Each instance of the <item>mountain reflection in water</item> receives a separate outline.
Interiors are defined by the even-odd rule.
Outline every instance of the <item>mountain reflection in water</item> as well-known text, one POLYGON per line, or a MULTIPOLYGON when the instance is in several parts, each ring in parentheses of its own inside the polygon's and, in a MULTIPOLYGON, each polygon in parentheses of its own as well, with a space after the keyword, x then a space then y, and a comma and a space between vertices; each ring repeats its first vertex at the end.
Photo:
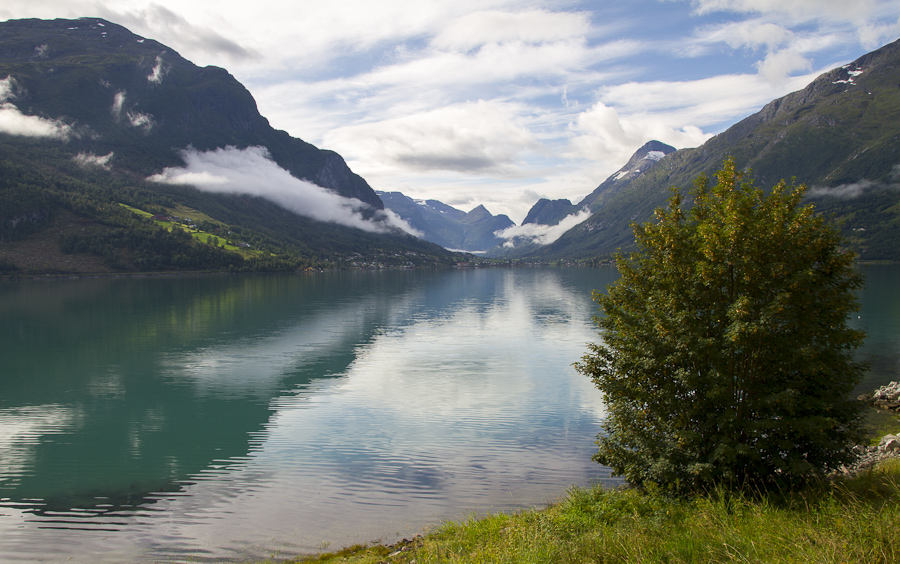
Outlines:
MULTIPOLYGON (((571 484, 607 478, 608 471, 590 461, 603 413, 600 393, 571 367, 596 337, 590 292, 618 278, 615 269, 496 269, 449 271, 407 271, 6 282, 0 284, 0 511, 0 558, 4 561, 114 562, 191 561, 256 558, 313 551, 327 541, 333 546, 415 534, 423 527, 476 512, 508 510, 537 505, 559 498, 571 484)), ((897 352, 898 333, 878 330, 897 352)))

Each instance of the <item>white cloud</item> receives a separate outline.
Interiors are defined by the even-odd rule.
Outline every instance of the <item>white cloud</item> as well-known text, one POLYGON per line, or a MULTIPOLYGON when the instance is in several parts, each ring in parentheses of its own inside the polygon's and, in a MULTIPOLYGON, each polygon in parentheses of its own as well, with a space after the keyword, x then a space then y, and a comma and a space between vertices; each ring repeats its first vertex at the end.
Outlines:
POLYGON ((116 120, 120 119, 125 100, 126 94, 123 90, 115 94, 113 104, 111 108, 111 112, 113 116, 116 120))
POLYGON ((231 183, 228 176, 213 173, 207 170, 203 170, 198 172, 190 171, 191 165, 190 162, 185 169, 173 168, 167 168, 162 173, 149 177, 149 180, 159 182, 178 185, 189 185, 194 186, 205 191, 208 187, 225 186, 231 183))
POLYGON ((137 128, 141 128, 146 131, 150 131, 154 125, 152 116, 139 112, 132 112, 130 111, 125 113, 131 126, 137 128))
POLYGON ((16 83, 15 79, 8 75, 5 79, 0 80, 0 103, 4 103, 16 97, 14 91, 16 87, 16 83))
MULTIPOLYGON (((154 123, 151 115, 134 110, 126 110, 124 113, 129 125, 136 128, 141 128, 148 132, 153 128, 154 123)), ((121 119, 128 94, 124 91, 120 91, 115 94, 111 111, 114 118, 118 121, 121 119)))
POLYGON ((347 155, 367 162, 386 163, 390 166, 421 171, 445 170, 468 174, 513 174, 522 155, 539 147, 534 135, 524 126, 517 114, 522 108, 513 104, 479 101, 472 103, 460 104, 398 118, 369 124, 340 128, 326 135, 326 145, 340 146, 347 155))
POLYGON ((699 41, 705 44, 724 43, 734 49, 749 49, 754 50, 762 48, 771 49, 777 48, 790 42, 795 38, 794 32, 779 24, 755 19, 746 21, 730 22, 703 29, 699 35, 699 41))
POLYGON ((858 197, 869 191, 876 190, 900 190, 900 165, 896 165, 892 168, 892 172, 886 181, 874 181, 863 179, 858 182, 831 187, 813 186, 808 190, 807 195, 813 198, 823 197, 852 198, 858 197))
POLYGON ((111 168, 109 164, 115 153, 111 152, 106 155, 99 156, 92 153, 79 152, 73 159, 79 166, 86 167, 96 166, 108 170, 111 168))
POLYGON ((810 62, 790 51, 767 59, 759 65, 759 74, 722 75, 691 81, 661 81, 631 82, 605 87, 598 90, 600 101, 578 115, 569 127, 573 135, 567 156, 609 163, 610 171, 620 168, 639 147, 649 140, 658 140, 678 148, 697 147, 713 136, 702 128, 718 129, 733 124, 735 119, 751 115, 772 100, 802 88, 817 76, 818 72, 800 76, 789 76, 789 69, 798 70, 810 62))
POLYGON ((879 4, 885 4, 884 0, 857 0, 850 2, 843 0, 693 0, 692 3, 696 6, 699 13, 707 13, 719 11, 727 11, 749 13, 781 14, 797 17, 823 19, 856 19, 870 15, 874 13, 879 4))
POLYGON ((888 41, 896 39, 900 33, 900 16, 896 21, 881 24, 872 22, 865 22, 857 27, 857 32, 860 42, 866 49, 873 50, 879 47, 888 41))
POLYGON ((432 46, 442 49, 466 50, 490 43, 520 42, 533 44, 566 40, 573 37, 584 36, 590 32, 590 21, 584 13, 551 12, 543 10, 535 10, 517 13, 493 10, 469 13, 450 22, 440 30, 431 42, 432 46))
POLYGON ((788 49, 770 52, 766 56, 764 60, 757 63, 759 73, 773 83, 785 82, 795 71, 809 71, 812 67, 812 61, 805 57, 796 50, 788 49))
POLYGON ((567 231, 588 219, 591 214, 589 210, 583 210, 577 213, 567 216, 556 225, 552 226, 531 223, 518 226, 512 226, 494 234, 505 240, 504 247, 513 247, 519 244, 528 243, 542 245, 547 245, 556 241, 567 231))
POLYGON ((581 158, 606 163, 610 171, 616 170, 626 163, 635 151, 648 141, 657 140, 671 145, 677 148, 694 147, 701 145, 713 135, 705 133, 697 126, 684 126, 680 129, 676 129, 682 110, 678 109, 669 112, 620 114, 617 109, 600 102, 579 115, 570 128, 574 134, 568 155, 573 158, 581 158))
POLYGON ((168 71, 168 67, 164 66, 162 57, 161 55, 156 57, 156 63, 151 72, 147 77, 148 82, 155 84, 160 84, 163 78, 168 71))
POLYGON ((798 27, 810 24, 817 26, 814 33, 821 33, 823 29, 822 24, 850 26, 863 46, 873 50, 888 41, 895 40, 900 32, 900 20, 897 16, 896 0, 858 0, 851 2, 844 0, 692 0, 698 14, 707 14, 719 12, 729 12, 743 14, 752 14, 798 27))
MULTIPOLYGON (((181 153, 186 166, 167 168, 158 174, 151 176, 147 180, 163 183, 192 185, 201 190, 221 193, 244 194, 263 197, 299 215, 322 221, 335 223, 374 232, 388 232, 390 227, 402 227, 406 225, 396 217, 378 211, 370 221, 360 213, 369 207, 359 200, 345 198, 307 181, 298 179, 272 161, 266 149, 262 147, 251 147, 240 149, 231 146, 206 152, 187 149, 181 153)), ((407 225, 405 231, 415 233, 407 225)))
POLYGON ((60 120, 50 119, 32 115, 26 115, 21 112, 16 105, 9 101, 16 98, 15 92, 17 85, 14 78, 10 76, 0 80, 0 133, 26 137, 43 137, 67 140, 75 134, 72 128, 60 120))
MULTIPOLYGON (((207 25, 193 23, 178 13, 183 10, 191 10, 193 6, 180 2, 173 2, 171 7, 164 6, 159 3, 151 3, 145 7, 127 8, 123 9, 118 5, 111 7, 112 3, 102 4, 87 12, 96 14, 111 21, 124 25, 136 33, 146 35, 167 45, 173 45, 190 52, 191 56, 203 59, 223 57, 232 62, 250 62, 259 60, 260 54, 253 49, 245 46, 240 42, 229 38, 207 25)), ((196 20, 208 22, 209 18, 204 17, 196 20)))

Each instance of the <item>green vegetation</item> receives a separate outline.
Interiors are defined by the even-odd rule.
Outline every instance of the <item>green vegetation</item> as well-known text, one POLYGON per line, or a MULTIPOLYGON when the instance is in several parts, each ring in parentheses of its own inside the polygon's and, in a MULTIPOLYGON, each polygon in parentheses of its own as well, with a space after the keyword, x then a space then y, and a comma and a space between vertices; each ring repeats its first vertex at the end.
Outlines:
POLYGON ((302 217, 258 196, 204 193, 192 187, 164 185, 145 180, 168 167, 183 165, 181 151, 191 147, 199 152, 224 147, 264 147, 273 161, 296 177, 306 179, 343 196, 366 202, 376 209, 383 205, 366 181, 351 171, 339 155, 313 146, 274 128, 258 112, 251 94, 223 68, 196 66, 157 42, 140 38, 119 25, 95 20, 14 20, 0 24, 0 78, 11 77, 17 106, 30 115, 47 116, 67 124, 68 138, 37 138, 0 134, 0 243, 0 273, 9 274, 235 270, 283 270, 344 267, 359 264, 378 267, 452 264, 457 258, 443 249, 400 232, 374 233, 302 217), (146 79, 160 56, 165 59, 166 79, 157 85, 146 79), (127 117, 133 111, 152 120, 145 126, 133 126, 127 117), (35 45, 48 45, 48 57, 19 57, 33 51, 35 45), (153 214, 192 219, 193 223, 151 220, 153 214))
POLYGON ((264 256, 266 255, 258 251, 251 250, 249 243, 236 243, 231 239, 237 239, 237 235, 226 225, 215 221, 201 212, 181 205, 177 206, 178 211, 166 209, 161 210, 165 213, 155 215, 125 204, 119 204, 142 218, 152 221, 157 225, 170 232, 178 228, 187 233, 195 240, 236 252, 245 258, 264 256), (223 233, 230 238, 224 239, 219 238, 223 233))
POLYGON ((571 490, 565 500, 546 509, 526 511, 515 515, 498 514, 449 523, 403 547, 353 547, 340 552, 296 560, 331 564, 490 563, 568 564, 603 563, 703 563, 762 562, 773 564, 891 563, 900 561, 900 464, 893 460, 857 477, 819 481, 793 493, 737 494, 720 490, 690 498, 675 498, 633 489, 604 489, 600 487, 571 490))
POLYGON ((594 293, 604 315, 596 319, 604 339, 576 366, 603 391, 607 414, 595 459, 635 485, 683 493, 722 486, 782 487, 849 462, 851 447, 860 440, 859 403, 848 396, 865 368, 852 357, 865 335, 847 326, 848 314, 857 308, 855 292, 863 282, 852 266, 853 254, 842 252, 840 235, 800 202, 806 189, 780 182, 767 195, 746 181, 728 158, 714 187, 702 176, 691 193, 695 205, 686 213, 676 189, 667 208, 656 210, 656 221, 634 227, 639 250, 616 261, 622 277, 605 293, 594 293))
POLYGON ((0 274, 92 272, 134 272, 228 270, 247 271, 345 267, 362 263, 381 266, 410 266, 452 263, 454 256, 438 247, 406 235, 370 233, 300 217, 265 199, 247 196, 204 193, 191 187, 155 185, 125 173, 77 166, 68 147, 53 147, 42 142, 0 135, 0 243, 0 274), (45 260, 39 264, 26 264, 24 247, 34 238, 55 239, 54 249, 40 248, 45 260), (182 218, 177 221, 153 221, 153 215, 182 218), (85 265, 80 269, 73 267, 73 262, 85 265))
POLYGON ((817 211, 844 223, 839 228, 862 260, 900 260, 900 214, 897 186, 900 158, 900 88, 900 42, 894 42, 865 56, 850 65, 823 74, 804 89, 778 99, 697 148, 677 150, 628 182, 604 182, 604 192, 595 195, 603 204, 592 206, 593 216, 550 245, 535 251, 537 256, 579 258, 610 255, 618 248, 630 251, 635 243, 628 224, 651 219, 654 209, 665 202, 669 185, 686 186, 701 174, 712 175, 727 155, 733 156, 738 169, 751 171, 758 181, 767 185, 796 176, 797 181, 812 187, 806 198, 816 204, 817 211), (851 82, 848 71, 865 70, 851 82))

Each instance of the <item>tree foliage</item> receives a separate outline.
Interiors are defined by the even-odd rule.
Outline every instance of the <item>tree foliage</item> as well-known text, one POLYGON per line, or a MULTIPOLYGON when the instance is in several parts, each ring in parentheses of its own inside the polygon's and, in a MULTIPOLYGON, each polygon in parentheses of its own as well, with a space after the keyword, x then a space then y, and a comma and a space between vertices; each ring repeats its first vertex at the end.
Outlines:
POLYGON ((667 208, 656 209, 654 222, 633 226, 639 249, 629 257, 617 256, 621 278, 605 294, 594 292, 603 314, 595 319, 601 330, 602 344, 593 344, 577 367, 603 391, 608 414, 595 459, 636 485, 656 484, 669 491, 682 492, 724 484, 740 485, 793 481, 845 463, 859 434, 858 403, 848 397, 865 369, 852 356, 865 335, 847 326, 848 315, 857 308, 855 292, 863 282, 853 267, 853 254, 841 251, 841 236, 808 206, 799 206, 806 187, 780 182, 767 194, 751 185, 728 158, 714 187, 701 175, 691 192, 693 206, 685 212, 680 194, 674 189, 667 208))

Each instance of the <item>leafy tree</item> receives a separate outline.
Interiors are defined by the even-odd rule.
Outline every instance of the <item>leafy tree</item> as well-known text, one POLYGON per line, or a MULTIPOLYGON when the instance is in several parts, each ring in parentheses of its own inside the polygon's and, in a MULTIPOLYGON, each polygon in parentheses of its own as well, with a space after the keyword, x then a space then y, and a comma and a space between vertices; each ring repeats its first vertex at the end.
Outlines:
POLYGON ((603 314, 596 319, 604 343, 594 344, 576 367, 603 391, 608 414, 595 459, 637 486, 655 484, 670 492, 685 492, 720 485, 761 485, 799 480, 849 461, 851 445, 859 438, 858 402, 849 398, 865 367, 852 359, 865 334, 847 327, 848 314, 857 309, 855 292, 863 282, 853 266, 854 255, 841 249, 841 237, 809 206, 799 206, 806 187, 781 182, 767 195, 744 179, 729 158, 711 188, 706 177, 696 179, 691 210, 682 210, 682 199, 675 188, 666 208, 656 209, 654 221, 634 226, 638 250, 629 257, 617 256, 621 278, 605 294, 594 292, 603 314))

